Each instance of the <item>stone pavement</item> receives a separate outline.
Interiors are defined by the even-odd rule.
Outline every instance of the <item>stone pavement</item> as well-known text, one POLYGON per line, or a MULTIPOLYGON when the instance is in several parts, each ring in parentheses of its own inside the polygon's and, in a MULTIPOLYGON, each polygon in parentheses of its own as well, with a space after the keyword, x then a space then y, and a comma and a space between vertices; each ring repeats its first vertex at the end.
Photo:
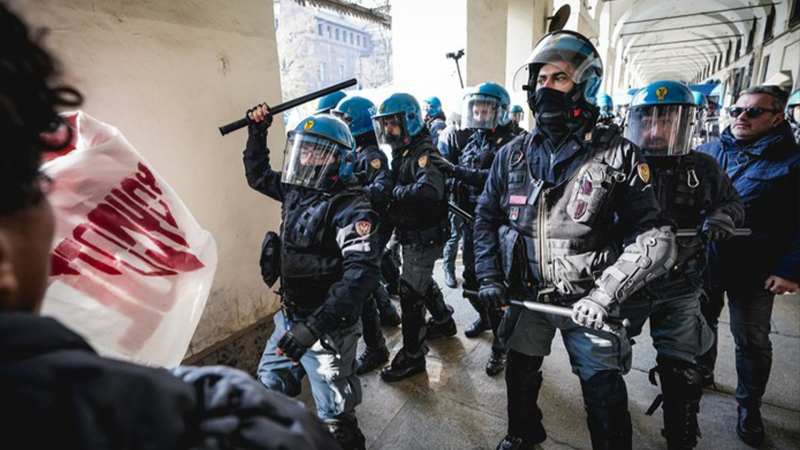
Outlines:
MULTIPOLYGON (((477 317, 468 302, 460 297, 461 291, 444 288, 440 261, 435 272, 437 282, 443 287, 446 301, 455 308, 459 332, 456 336, 431 342, 426 373, 394 384, 383 383, 376 371, 360 378, 364 392, 363 402, 357 409, 357 415, 367 439, 368 448, 373 450, 428 449, 494 449, 506 432, 505 387, 503 374, 489 378, 483 368, 490 352, 490 332, 476 339, 465 339, 462 330, 477 317)), ((762 411, 767 432, 767 439, 763 449, 799 449, 800 444, 800 308, 797 295, 777 297, 773 317, 772 341, 774 350, 773 368, 762 411)), ((549 438, 539 447, 543 449, 591 449, 578 378, 572 374, 561 339, 554 339, 552 356, 544 358, 544 383, 539 400, 549 438)), ((696 449, 749 449, 735 433, 736 405, 733 395, 736 383, 733 341, 728 327, 726 307, 721 320, 719 353, 715 389, 706 391, 701 404, 700 423, 703 435, 696 449)), ((644 413, 660 390, 648 382, 647 372, 655 363, 655 353, 646 328, 644 334, 635 340, 633 370, 626 376, 633 424, 635 449, 666 449, 666 444, 660 434, 662 421, 660 409, 650 418, 644 413)), ((383 328, 393 356, 401 345, 400 328, 383 328)), ((301 399, 313 409, 313 402, 306 382, 301 399)))

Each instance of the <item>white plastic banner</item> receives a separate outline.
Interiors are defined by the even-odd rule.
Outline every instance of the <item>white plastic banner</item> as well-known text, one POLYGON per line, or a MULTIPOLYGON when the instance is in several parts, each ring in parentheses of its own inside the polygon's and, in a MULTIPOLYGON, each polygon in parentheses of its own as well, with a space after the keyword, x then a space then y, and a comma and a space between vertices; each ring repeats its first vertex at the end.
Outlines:
POLYGON ((88 340, 101 354, 150 365, 171 366, 179 364, 185 355, 206 303, 217 265, 216 243, 210 233, 201 228, 185 205, 164 179, 159 176, 117 129, 80 112, 65 115, 76 134, 75 149, 46 163, 42 171, 54 180, 49 197, 56 216, 56 229, 51 258, 50 284, 45 297, 42 314, 56 317, 88 340))

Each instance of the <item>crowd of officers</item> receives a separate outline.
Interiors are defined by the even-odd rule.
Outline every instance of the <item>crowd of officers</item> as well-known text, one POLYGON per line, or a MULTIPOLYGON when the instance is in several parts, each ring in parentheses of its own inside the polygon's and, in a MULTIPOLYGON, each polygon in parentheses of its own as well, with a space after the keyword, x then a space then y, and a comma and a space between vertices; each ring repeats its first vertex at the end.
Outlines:
POLYGON ((632 449, 632 428, 624 377, 631 367, 631 344, 648 319, 657 357, 650 379, 662 389, 647 414, 663 408, 663 434, 670 449, 694 449, 701 431, 697 419, 703 387, 713 384, 717 325, 724 298, 728 299, 736 349, 738 420, 735 431, 749 445, 761 445, 765 432, 759 409, 771 368, 770 317, 775 295, 796 292, 800 271, 800 150, 790 128, 800 117, 797 98, 770 86, 757 86, 744 91, 730 111, 732 121, 718 139, 693 149, 698 110, 693 93, 683 83, 659 80, 635 94, 626 117, 613 117, 598 95, 604 68, 592 43, 581 34, 561 30, 544 36, 514 77, 515 89, 525 91, 536 122, 530 134, 519 127, 523 109, 512 105, 505 87, 483 82, 464 96, 460 120, 447 120, 436 97, 421 104, 410 94, 396 93, 377 105, 362 97, 340 93, 322 99, 319 110, 288 133, 280 171, 273 168, 266 142, 272 118, 267 104, 252 108, 243 158, 248 185, 282 204, 280 233, 268 233, 262 246, 261 274, 270 286, 280 278, 281 307, 257 370, 257 381, 229 368, 176 368, 172 374, 99 358, 81 338, 56 321, 36 316, 46 274, 46 250, 16 257, 6 243, 45 241, 52 236, 52 215, 38 181, 38 154, 59 145, 38 136, 61 126, 53 108, 79 102, 77 90, 48 87, 53 67, 48 55, 28 38, 26 27, 3 7, 0 12, 16 53, 8 57, 9 104, 27 104, 27 109, 3 109, 2 129, 16 152, 4 174, 0 221, 0 388, 6 407, 21 411, 3 433, 78 448, 239 448, 366 448, 355 411, 363 396, 357 375, 378 369, 391 359, 380 326, 402 326, 402 347, 379 374, 386 383, 407 379, 426 371, 427 341, 456 335, 453 311, 433 277, 435 260, 444 257, 445 283, 456 288, 455 255, 462 240, 463 290, 478 317, 464 332, 470 338, 492 330, 492 352, 485 368, 490 377, 505 371, 509 428, 497 449, 530 449, 547 438, 537 397, 545 381, 540 367, 558 328, 582 391, 593 449, 632 449), (319 418, 336 442, 296 404, 269 391, 297 396, 307 375, 319 418), (33 433, 31 424, 52 423, 53 433, 33 433), (147 386, 146 404, 131 396, 147 386), (390 301, 390 293, 399 295, 401 314, 390 301), (358 339, 363 335, 367 350, 357 356, 358 339), (35 275, 15 278, 15 266, 35 275), (74 418, 62 422, 52 411, 74 418))
POLYGON ((700 432, 697 418, 703 387, 713 384, 717 324, 725 292, 729 301, 737 355, 739 420, 735 429, 744 441, 757 446, 765 437, 759 408, 770 370, 769 320, 774 295, 795 291, 800 278, 799 185, 800 152, 786 117, 787 94, 774 87, 758 86, 744 92, 730 112, 733 121, 719 138, 696 148, 705 100, 677 81, 658 81, 638 91, 625 114, 614 113, 608 95, 598 95, 603 69, 597 51, 584 36, 567 30, 545 35, 515 76, 515 89, 526 91, 536 124, 530 134, 519 127, 523 108, 512 105, 505 87, 487 82, 466 91, 458 120, 448 121, 436 96, 419 103, 411 94, 395 93, 377 105, 362 97, 339 94, 322 99, 319 111, 288 133, 282 172, 271 169, 265 135, 272 119, 265 104, 250 110, 250 136, 244 156, 249 186, 283 203, 280 258, 261 267, 268 274, 280 274, 283 307, 258 369, 258 379, 269 388, 296 396, 302 376, 309 375, 318 413, 346 448, 364 448, 354 411, 362 396, 356 375, 375 370, 391 359, 380 329, 383 315, 395 326, 398 322, 387 292, 399 294, 403 345, 379 374, 386 383, 402 380, 426 371, 427 341, 457 334, 453 311, 433 277, 435 260, 442 258, 446 285, 456 288, 455 258, 462 242, 463 291, 478 317, 464 332, 468 338, 492 331, 492 351, 485 368, 490 377, 505 371, 509 427, 497 449, 529 449, 547 439, 537 398, 544 382, 541 367, 557 329, 561 331, 573 370, 580 379, 592 444, 595 449, 631 449, 632 429, 624 376, 631 368, 631 344, 648 319, 657 357, 650 379, 662 389, 647 414, 663 408, 664 436, 670 449, 694 449, 700 432), (357 341, 363 332, 366 352, 356 357, 357 341))

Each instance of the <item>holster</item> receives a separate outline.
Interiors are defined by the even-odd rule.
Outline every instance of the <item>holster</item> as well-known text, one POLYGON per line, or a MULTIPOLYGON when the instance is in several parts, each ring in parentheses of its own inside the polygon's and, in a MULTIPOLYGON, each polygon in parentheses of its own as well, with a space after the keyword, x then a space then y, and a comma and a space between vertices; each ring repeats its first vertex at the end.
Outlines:
POLYGON ((261 272, 262 278, 268 287, 272 287, 281 275, 281 256, 280 252, 281 246, 281 240, 279 235, 272 231, 266 233, 262 244, 260 262, 261 272))

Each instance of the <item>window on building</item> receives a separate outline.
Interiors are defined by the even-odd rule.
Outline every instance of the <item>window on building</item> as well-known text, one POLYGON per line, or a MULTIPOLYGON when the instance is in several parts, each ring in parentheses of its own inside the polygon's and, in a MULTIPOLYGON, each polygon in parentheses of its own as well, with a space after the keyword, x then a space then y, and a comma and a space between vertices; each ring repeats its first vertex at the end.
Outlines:
POLYGON ((790 28, 791 27, 799 23, 800 23, 800 0, 794 0, 792 5, 789 23, 790 28))
POLYGON ((323 34, 323 26, 322 24, 318 24, 318 35, 322 36, 323 34))
POLYGON ((335 31, 335 38, 338 42, 340 39, 340 30, 337 28, 335 31))
POLYGON ((350 36, 350 44, 353 45, 354 43, 354 35, 351 31, 350 36))
POLYGON ((361 46, 361 37, 359 34, 356 39, 357 39, 357 46, 361 46))
POLYGON ((770 56, 768 55, 764 57, 762 61, 761 84, 763 84, 766 80, 768 72, 768 71, 770 56))
POLYGON ((735 60, 741 57, 741 54, 742 40, 740 37, 737 41, 735 55, 734 61, 735 60))
POLYGON ((327 34, 329 39, 333 38, 332 37, 332 34, 331 27, 329 26, 326 27, 327 31, 327 34))
POLYGON ((725 61, 724 65, 727 66, 730 64, 730 59, 732 48, 732 42, 729 41, 728 44, 727 50, 726 52, 725 61))
POLYGON ((775 14, 776 14, 774 4, 770 9, 770 11, 767 16, 766 21, 764 32, 764 36, 763 39, 765 42, 773 38, 774 34, 775 14))
POLYGON ((319 80, 321 81, 325 81, 326 75, 326 66, 325 62, 321 62, 319 68, 319 80))
POLYGON ((757 23, 757 18, 755 17, 754 16, 753 21, 749 34, 748 39, 748 43, 746 53, 751 53, 754 47, 755 34, 757 23))

